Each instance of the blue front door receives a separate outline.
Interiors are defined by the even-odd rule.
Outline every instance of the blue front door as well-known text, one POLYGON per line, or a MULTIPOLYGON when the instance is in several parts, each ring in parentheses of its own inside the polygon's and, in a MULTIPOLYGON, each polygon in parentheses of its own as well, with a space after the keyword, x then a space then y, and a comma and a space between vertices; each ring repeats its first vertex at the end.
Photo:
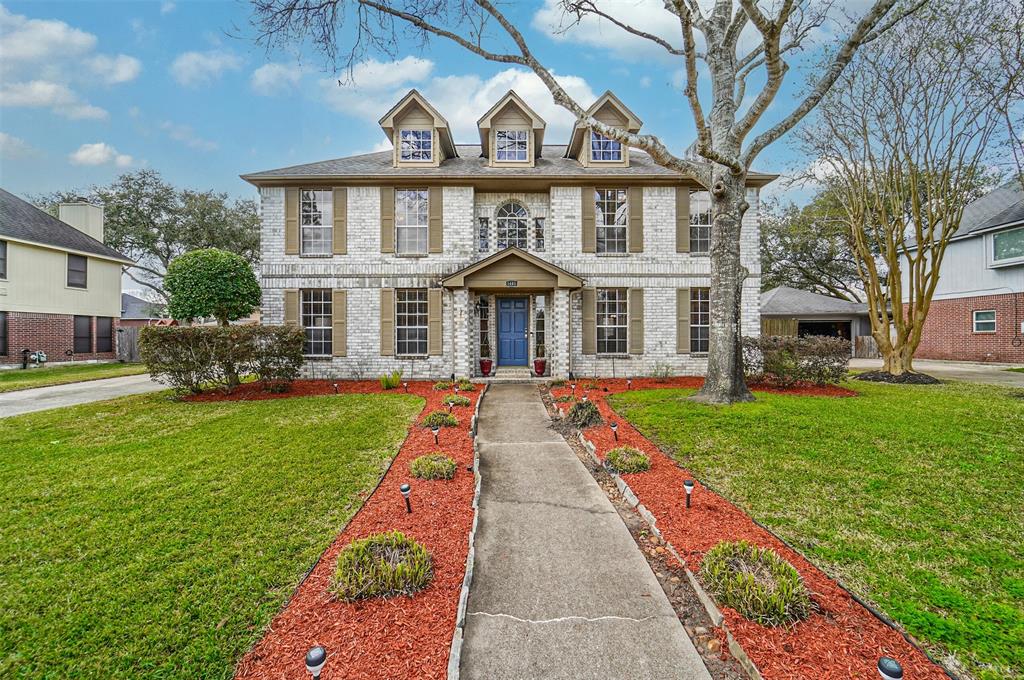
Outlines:
POLYGON ((498 350, 497 365, 502 366, 527 366, 527 298, 498 298, 498 350))

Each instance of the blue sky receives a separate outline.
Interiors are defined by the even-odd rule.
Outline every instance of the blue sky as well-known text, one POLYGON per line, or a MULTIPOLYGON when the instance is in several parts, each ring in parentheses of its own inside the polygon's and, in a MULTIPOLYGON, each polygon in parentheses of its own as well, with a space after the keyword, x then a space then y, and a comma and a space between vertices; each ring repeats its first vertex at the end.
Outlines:
MULTIPOLYGON (((376 120, 410 87, 419 88, 451 122, 458 142, 475 142, 474 121, 509 88, 514 88, 548 121, 547 143, 566 141, 571 119, 553 104, 537 78, 521 70, 487 62, 447 42, 434 41, 423 51, 411 50, 388 57, 380 55, 357 66, 352 83, 336 84, 348 75, 326 70, 323 59, 307 48, 269 52, 254 43, 247 2, 176 1, 115 2, 2 2, 0 11, 0 185, 20 196, 109 182, 120 173, 142 167, 156 168, 177 185, 254 197, 256 192, 238 174, 388 148, 376 120)), ((681 63, 652 45, 623 37, 616 28, 589 23, 561 36, 550 28, 558 19, 553 0, 512 3, 513 15, 540 57, 583 104, 610 88, 645 121, 643 131, 658 134, 671 149, 681 152, 693 139, 692 117, 679 88, 681 63)), ((610 5, 641 25, 675 39, 658 0, 621 0, 610 5)), ((779 172, 802 163, 783 140, 762 153, 756 169, 779 172)), ((769 122, 792 107, 803 77, 797 67, 764 121, 769 122)))

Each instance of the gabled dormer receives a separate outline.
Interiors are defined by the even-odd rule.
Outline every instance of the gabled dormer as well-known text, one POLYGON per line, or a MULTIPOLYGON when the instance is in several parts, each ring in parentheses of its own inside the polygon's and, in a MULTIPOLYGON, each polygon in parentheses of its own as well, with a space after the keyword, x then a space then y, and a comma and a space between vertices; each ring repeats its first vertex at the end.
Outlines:
POLYGON ((458 156, 447 120, 414 88, 394 106, 378 123, 393 145, 393 166, 398 167, 437 167, 444 159, 458 156))
MULTIPOLYGON (((573 131, 565 156, 576 159, 585 167, 596 166, 629 167, 629 150, 627 146, 601 135, 579 121, 573 131)), ((589 116, 608 126, 619 128, 631 133, 639 132, 643 122, 610 91, 606 91, 586 112, 589 116)))
POLYGON ((478 124, 482 153, 491 167, 534 167, 535 159, 541 155, 546 122, 513 91, 511 90, 478 120, 478 124))

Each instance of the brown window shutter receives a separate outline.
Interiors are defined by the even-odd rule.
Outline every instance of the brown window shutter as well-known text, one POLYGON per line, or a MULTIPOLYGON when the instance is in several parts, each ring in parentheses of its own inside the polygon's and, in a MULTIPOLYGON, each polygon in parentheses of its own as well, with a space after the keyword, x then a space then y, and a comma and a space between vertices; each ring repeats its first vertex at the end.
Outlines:
POLYGON ((595 210, 595 188, 592 186, 584 186, 581 190, 581 212, 582 234, 582 252, 587 253, 596 253, 596 233, 595 210))
POLYGON ((393 187, 381 187, 380 192, 380 239, 381 243, 380 250, 383 253, 395 253, 395 219, 394 215, 395 203, 395 191, 393 187))
POLYGON ((381 356, 394 356, 395 350, 395 290, 390 288, 382 288, 380 294, 380 352, 381 356))
POLYGON ((632 253, 636 253, 643 252, 644 247, 643 238, 643 187, 631 187, 629 190, 629 207, 628 250, 632 253))
POLYGON ((433 356, 442 355, 443 324, 442 322, 443 316, 442 290, 439 288, 428 289, 428 355, 433 356))
POLYGON ((690 250, 690 211, 689 207, 690 199, 690 190, 686 187, 676 187, 676 253, 688 253, 690 250))
POLYGON ((596 354, 596 289, 592 288, 585 288, 581 290, 582 313, 582 353, 591 355, 596 354))
POLYGON ((285 188, 285 254, 295 255, 300 253, 299 226, 299 189, 295 188, 285 188))
POLYGON ((629 299, 628 303, 629 313, 629 354, 643 354, 644 350, 644 290, 641 288, 634 288, 629 290, 629 299))
POLYGON ((287 325, 299 325, 299 290, 295 289, 289 289, 284 291, 284 323, 287 325))
POLYGON ((690 288, 681 288, 677 290, 677 302, 676 306, 677 322, 677 353, 690 353, 690 288))
POLYGON ((343 289, 336 289, 332 291, 332 355, 342 357, 347 356, 347 291, 343 289))
POLYGON ((344 187, 334 187, 333 192, 333 254, 343 255, 347 254, 347 189, 344 187))
POLYGON ((429 189, 428 208, 429 212, 428 227, 428 253, 443 253, 443 189, 440 187, 433 187, 429 189))

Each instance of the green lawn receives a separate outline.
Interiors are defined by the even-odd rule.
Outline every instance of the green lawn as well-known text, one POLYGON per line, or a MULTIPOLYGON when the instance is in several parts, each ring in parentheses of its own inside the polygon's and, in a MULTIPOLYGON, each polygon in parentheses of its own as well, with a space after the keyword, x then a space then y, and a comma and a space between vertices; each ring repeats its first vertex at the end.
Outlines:
POLYGON ((856 383, 861 396, 844 400, 757 394, 757 402, 721 408, 703 406, 685 400, 689 390, 660 390, 617 394, 611 402, 628 419, 698 475, 798 547, 813 561, 873 602, 939 653, 952 652, 976 678, 1024 677, 1024 400, 1017 391, 959 383, 919 387, 856 383))
POLYGON ((352 395, 225 403, 179 403, 160 393, 0 420, 0 655, 0 678, 230 678, 237 658, 254 643, 302 577, 361 504, 360 494, 374 487, 424 401, 409 395, 352 395))
POLYGON ((1014 368, 1010 368, 1006 369, 1007 371, 1020 373, 1024 373, 1024 367, 1016 367, 1014 368))
POLYGON ((147 369, 143 364, 133 363, 97 363, 35 368, 24 370, 19 368, 0 371, 0 393, 31 388, 71 383, 104 378, 108 378, 146 373, 147 369))

